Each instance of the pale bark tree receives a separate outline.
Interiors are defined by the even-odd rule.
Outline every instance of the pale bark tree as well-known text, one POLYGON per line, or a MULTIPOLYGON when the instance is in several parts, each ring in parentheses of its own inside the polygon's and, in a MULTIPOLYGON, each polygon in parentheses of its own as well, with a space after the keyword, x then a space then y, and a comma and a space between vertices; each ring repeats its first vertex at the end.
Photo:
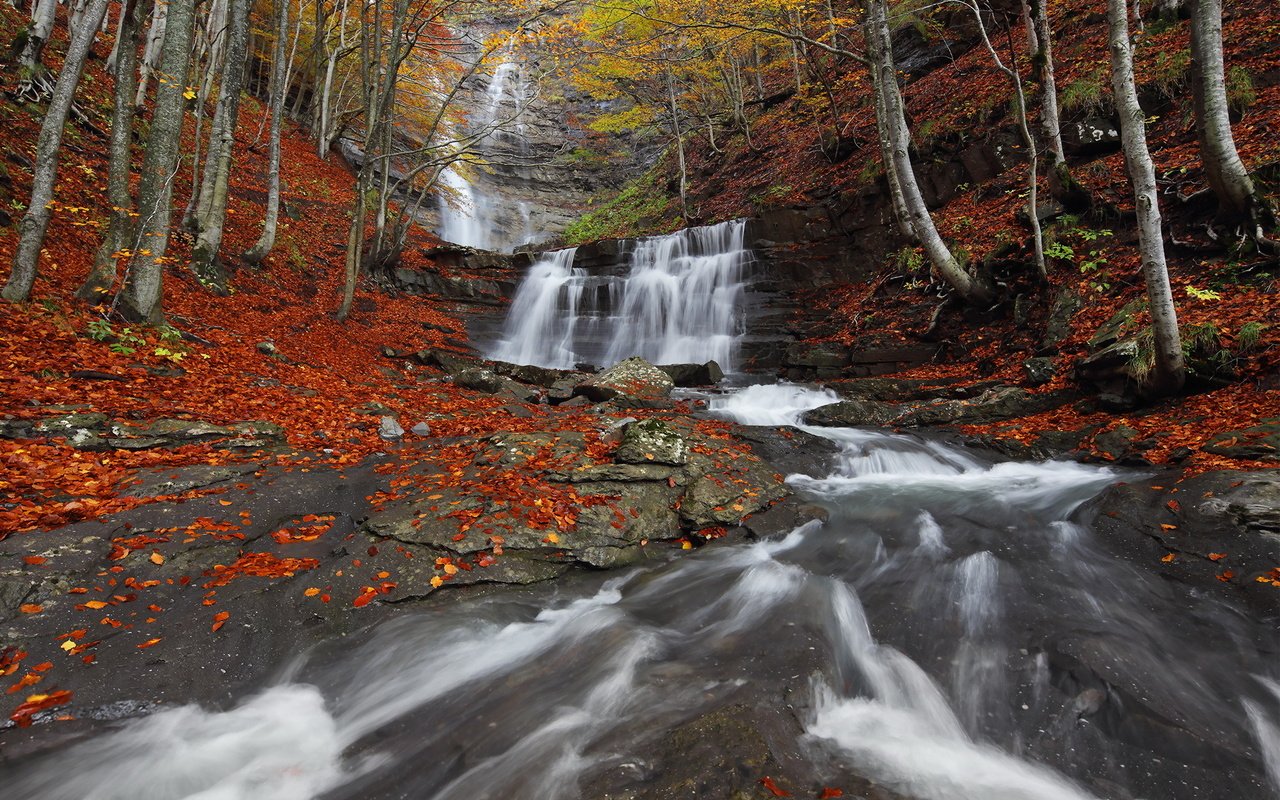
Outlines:
MULTIPOLYGON (((173 183, 177 170, 185 88, 183 79, 166 78, 158 84, 138 193, 138 221, 132 257, 125 271, 123 286, 114 303, 124 318, 150 324, 163 323, 162 298, 163 276, 172 211, 173 183)), ((167 8, 166 32, 160 59, 160 71, 166 76, 186 76, 189 63, 195 18, 195 0, 169 0, 168 4, 157 2, 157 10, 167 8)))
POLYGON ((136 107, 141 108, 144 104, 149 88, 150 80, 155 74, 162 55, 168 21, 169 2, 155 2, 153 9, 145 47, 139 69, 139 77, 134 102, 136 107))
POLYGON ((58 0, 35 0, 30 24, 21 35, 22 48, 18 58, 19 76, 18 96, 33 101, 40 101, 46 95, 49 89, 47 77, 41 61, 44 49, 51 35, 55 24, 58 0))
POLYGON ((116 264, 131 237, 133 204, 129 183, 132 170, 132 137, 135 114, 134 95, 136 89, 139 41, 147 15, 154 4, 153 0, 126 0, 117 32, 116 64, 117 70, 109 145, 108 198, 111 207, 107 230, 88 277, 76 294, 83 299, 94 302, 110 291, 117 277, 116 264))
POLYGON ((107 0, 92 0, 91 6, 86 10, 84 21, 71 40, 58 78, 53 88, 51 100, 42 123, 37 143, 32 192, 28 208, 20 225, 19 241, 16 249, 10 278, 0 295, 8 301, 25 301, 29 298, 36 277, 39 259, 50 219, 62 137, 86 59, 108 4, 107 0))
POLYGON ((1040 84, 1041 104, 1041 122, 1055 169, 1065 158, 1061 135, 1061 127, 1056 84, 1056 74, 1052 46, 1052 28, 1048 14, 1047 0, 1023 0, 1031 26, 1028 30, 1029 41, 1035 42, 1032 48, 1035 75, 1040 84))
POLYGON ((1232 132, 1225 79, 1221 0, 1193 0, 1191 12, 1191 49, 1196 127, 1206 179, 1218 200, 1222 217, 1234 221, 1246 221, 1251 227, 1249 233, 1256 242, 1268 244, 1263 227, 1272 214, 1257 190, 1239 155, 1232 132))
MULTIPOLYGON (((280 200, 280 160, 283 113, 288 90, 288 71, 285 59, 284 37, 278 33, 273 50, 273 70, 270 103, 271 126, 268 163, 268 194, 262 233, 256 244, 242 256, 250 264, 260 264, 273 249, 277 231, 280 200)), ((288 26, 289 0, 276 0, 276 31, 284 31, 288 26)))
POLYGON ((966 301, 972 303, 989 302, 994 296, 992 289, 986 282, 970 274, 957 261, 937 230, 920 191, 910 159, 910 134, 906 120, 902 97, 898 86, 885 0, 866 0, 865 37, 871 69, 876 73, 873 84, 882 95, 876 108, 883 109, 891 160, 885 167, 896 172, 910 227, 918 238, 935 272, 966 301))
POLYGON ((228 24, 225 55, 217 105, 215 109, 194 218, 197 237, 192 253, 190 267, 202 284, 222 290, 226 277, 218 259, 225 226, 231 164, 242 89, 248 39, 249 0, 229 0, 227 16, 228 24))
POLYGON ((1148 388, 1157 395, 1177 392, 1185 383, 1185 364, 1165 255, 1155 172, 1146 139, 1145 118, 1137 96, 1128 21, 1128 7, 1125 0, 1107 0, 1107 13, 1113 94, 1121 128, 1122 148, 1134 191, 1141 263, 1147 291, 1152 328, 1154 357, 1153 373, 1148 388))

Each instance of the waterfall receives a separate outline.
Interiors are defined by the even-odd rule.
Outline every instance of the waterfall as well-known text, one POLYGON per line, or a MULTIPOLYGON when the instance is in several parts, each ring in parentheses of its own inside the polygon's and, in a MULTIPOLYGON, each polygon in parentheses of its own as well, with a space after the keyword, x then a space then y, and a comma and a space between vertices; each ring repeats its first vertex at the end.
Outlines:
POLYGON ((659 364, 717 362, 728 372, 737 369, 740 344, 745 332, 744 284, 753 255, 744 246, 746 222, 740 220, 639 240, 628 256, 625 275, 591 275, 587 270, 573 267, 575 250, 553 252, 532 266, 520 286, 505 323, 501 338, 489 354, 493 359, 565 369, 582 362, 605 366, 636 355, 659 364))
MULTIPOLYGON (((532 235, 529 223, 530 215, 527 201, 517 201, 512 208, 504 208, 500 200, 481 191, 453 164, 442 169, 439 180, 447 190, 438 197, 439 227, 437 232, 441 239, 460 245, 484 250, 510 252, 515 245, 528 241, 532 235)), ((514 150, 521 158, 528 159, 529 145, 522 116, 529 101, 526 79, 521 64, 509 53, 496 68, 475 115, 470 134, 480 134, 480 139, 459 150, 472 150, 483 157, 492 149, 514 150)), ((466 139, 467 132, 455 130, 450 137, 456 140, 466 139)))

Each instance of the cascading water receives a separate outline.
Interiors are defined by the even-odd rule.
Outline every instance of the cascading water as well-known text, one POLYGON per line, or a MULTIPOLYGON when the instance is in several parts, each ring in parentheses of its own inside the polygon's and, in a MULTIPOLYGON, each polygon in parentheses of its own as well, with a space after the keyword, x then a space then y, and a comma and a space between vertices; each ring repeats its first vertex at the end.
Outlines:
POLYGON ((752 255, 744 244, 746 222, 740 220, 639 240, 629 254, 626 276, 601 276, 573 267, 575 251, 552 252, 530 268, 517 293, 499 341, 488 354, 492 359, 564 369, 579 363, 608 365, 636 355, 659 364, 717 362, 727 371, 735 370, 746 321, 744 306, 745 282, 752 255))
MULTIPOLYGON (((794 796, 815 796, 820 786, 876 786, 916 800, 1233 800, 1276 792, 1280 778, 1280 685, 1274 681, 1274 628, 1108 556, 1075 512, 1119 474, 1070 463, 998 464, 927 440, 875 431, 804 428, 840 446, 833 463, 787 480, 831 513, 827 523, 808 523, 781 539, 704 550, 689 557, 566 584, 472 597, 449 608, 407 609, 391 621, 308 655, 277 684, 223 712, 177 707, 88 738, 71 749, 9 771, 3 783, 8 798, 201 798, 273 800, 394 798, 539 800, 729 795, 663 786, 663 771, 688 762, 690 738, 663 738, 691 721, 734 709, 774 709, 769 737, 808 784, 787 786, 794 796)), ((712 402, 713 413, 750 425, 797 425, 803 411, 832 401, 833 394, 785 385, 749 388, 712 402)))
MULTIPOLYGON (((455 166, 451 164, 441 171, 439 179, 446 189, 439 197, 438 208, 440 223, 437 233, 443 240, 463 246, 492 251, 509 252, 517 245, 532 239, 528 204, 524 201, 516 201, 513 208, 496 197, 482 191, 455 166)), ((528 102, 528 88, 521 63, 509 52, 506 58, 495 68, 482 102, 466 132, 455 130, 453 139, 464 139, 468 133, 480 137, 466 149, 476 152, 483 158, 500 145, 527 157, 529 148, 523 118, 528 102)))

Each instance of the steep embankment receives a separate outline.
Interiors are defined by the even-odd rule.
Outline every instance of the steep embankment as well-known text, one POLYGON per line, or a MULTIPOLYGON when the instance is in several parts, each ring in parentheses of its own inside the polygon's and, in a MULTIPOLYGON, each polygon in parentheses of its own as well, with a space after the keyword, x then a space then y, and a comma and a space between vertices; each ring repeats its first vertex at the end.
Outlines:
MULTIPOLYGON (((1027 164, 1010 112, 1011 86, 976 40, 967 10, 942 6, 895 33, 895 53, 902 70, 919 180, 938 227, 960 257, 990 272, 1002 286, 1002 300, 991 309, 963 308, 930 276, 923 254, 903 241, 892 225, 865 69, 853 62, 826 62, 836 110, 828 116, 823 98, 795 95, 792 75, 776 75, 752 115, 752 148, 741 134, 722 133, 714 150, 695 135, 691 153, 691 208, 699 221, 758 215, 759 249, 772 283, 796 300, 790 331, 799 342, 777 356, 789 377, 835 379, 890 373, 922 384, 866 390, 884 400, 911 401, 931 386, 952 397, 959 387, 997 383, 1027 387, 1037 399, 1010 422, 987 419, 964 430, 1046 445, 1049 432, 1077 432, 1056 444, 1097 458, 1186 462, 1197 468, 1274 463, 1280 402, 1280 297, 1275 260, 1248 252, 1232 253, 1206 234, 1216 206, 1200 169, 1191 102, 1188 22, 1163 13, 1177 2, 1152 5, 1137 50, 1139 81, 1167 224, 1167 249, 1181 326, 1193 369, 1189 398, 1152 405, 1137 395, 1150 350, 1139 335, 1146 323, 1129 188, 1110 99, 1104 6, 1100 0, 1070 0, 1050 5, 1070 173, 1088 192, 1055 200, 1044 177, 1039 186, 1051 267, 1047 285, 1036 280, 1025 207, 1027 164)), ((1226 5, 1224 24, 1229 87, 1240 154, 1274 200, 1280 177, 1280 12, 1274 3, 1250 0, 1226 5)), ((671 164, 665 162, 573 232, 594 236, 678 226, 678 204, 669 195, 671 164)), ((999 46, 1026 48, 1017 28, 999 46)))

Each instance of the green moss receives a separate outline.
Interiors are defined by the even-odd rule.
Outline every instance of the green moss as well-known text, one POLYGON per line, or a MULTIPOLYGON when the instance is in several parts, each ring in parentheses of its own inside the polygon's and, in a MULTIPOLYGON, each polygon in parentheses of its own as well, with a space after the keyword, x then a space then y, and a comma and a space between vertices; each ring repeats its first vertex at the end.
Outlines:
POLYGON ((584 215, 567 227, 563 235, 566 244, 570 246, 612 237, 622 238, 652 232, 670 215, 674 201, 663 191, 664 177, 663 161, 659 161, 653 168, 628 184, 613 198, 584 215))

